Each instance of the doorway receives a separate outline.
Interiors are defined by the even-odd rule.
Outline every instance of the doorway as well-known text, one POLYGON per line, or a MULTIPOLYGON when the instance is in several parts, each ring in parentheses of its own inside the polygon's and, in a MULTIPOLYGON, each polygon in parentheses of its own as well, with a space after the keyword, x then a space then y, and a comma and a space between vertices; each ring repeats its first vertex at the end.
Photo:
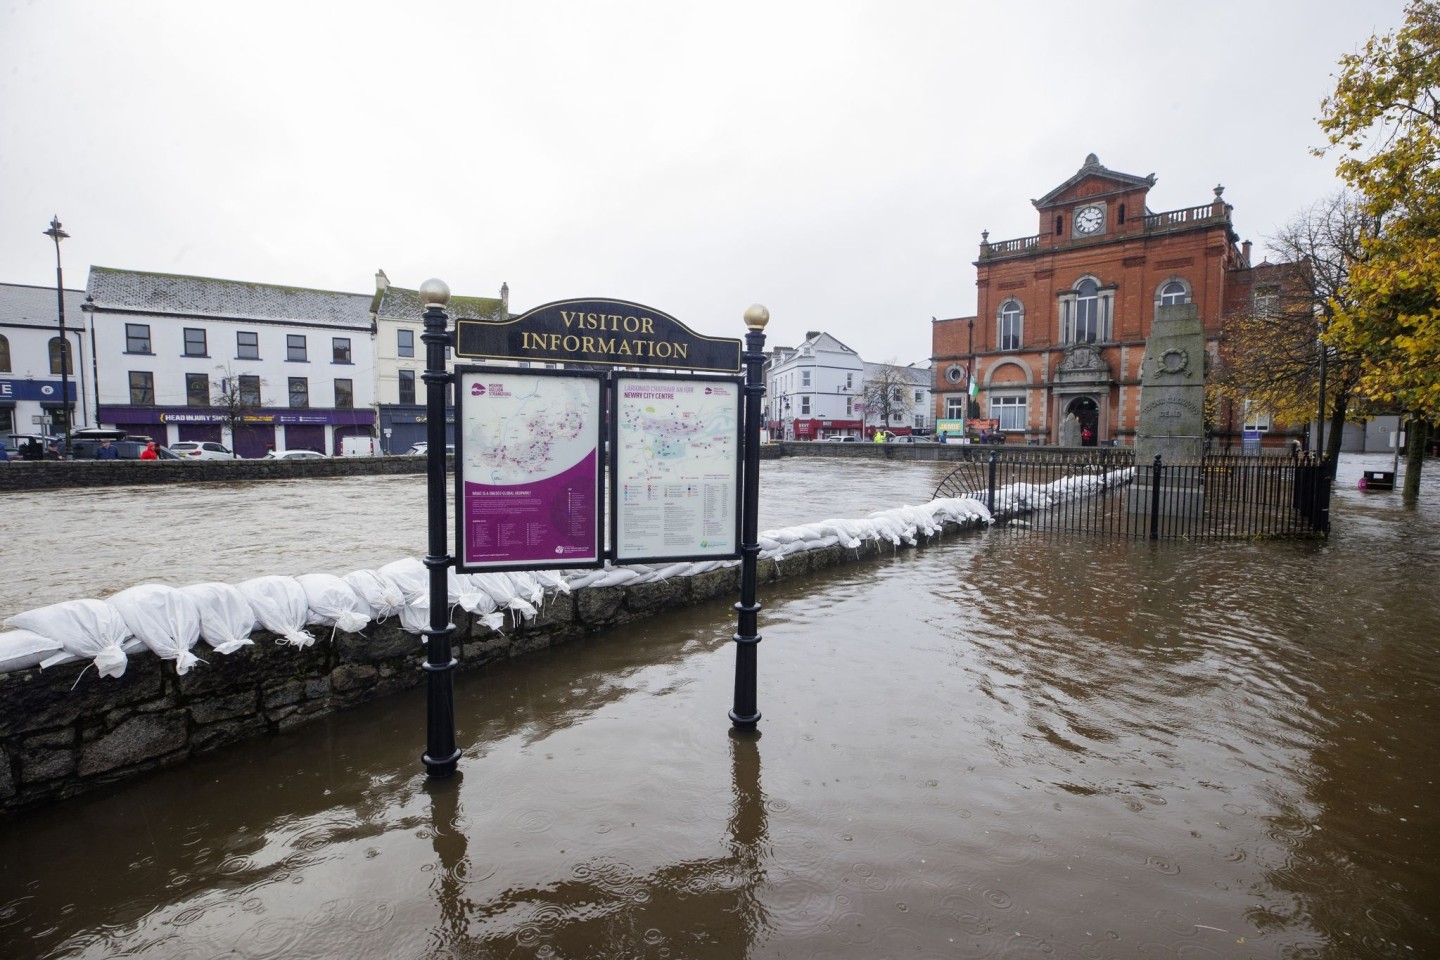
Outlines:
POLYGON ((1071 401, 1066 408, 1066 413, 1074 415, 1079 425, 1079 441, 1082 446, 1097 446, 1099 442, 1099 410, 1098 405, 1094 399, 1089 397, 1080 397, 1071 401))

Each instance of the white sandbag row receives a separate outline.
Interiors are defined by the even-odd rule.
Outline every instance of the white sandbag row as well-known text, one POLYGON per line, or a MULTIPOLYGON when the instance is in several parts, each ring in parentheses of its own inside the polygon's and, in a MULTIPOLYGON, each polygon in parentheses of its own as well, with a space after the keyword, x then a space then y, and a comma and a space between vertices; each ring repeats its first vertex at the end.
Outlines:
MULTIPOLYGON (((10 632, 0 633, 0 673, 85 659, 92 660, 101 676, 122 677, 130 654, 143 649, 175 662, 179 675, 206 661, 192 651, 201 639, 217 654, 230 654, 252 643, 251 634, 258 627, 276 635, 280 644, 302 649, 317 642, 311 625, 357 633, 369 623, 397 617, 403 630, 419 635, 430 626, 429 571, 420 560, 406 557, 375 570, 359 570, 346 575, 261 576, 238 584, 204 583, 177 588, 160 584, 142 584, 108 598, 67 601, 21 613, 4 621, 10 632)), ((447 605, 467 611, 493 630, 502 630, 506 610, 515 624, 536 617, 548 596, 589 587, 610 587, 654 582, 736 566, 739 560, 711 560, 650 565, 637 564, 574 572, 542 571, 463 574, 447 569, 447 605)), ((971 498, 951 498, 878 512, 859 520, 834 519, 759 534, 760 557, 779 559, 797 552, 838 545, 855 550, 868 541, 915 546, 918 537, 935 535, 944 523, 981 524, 992 520, 984 505, 971 498)), ((1015 490, 1016 502, 1081 493, 1079 483, 1074 491, 1015 490)))
POLYGON ((1094 496, 1111 488, 1133 482, 1134 467, 1099 474, 1078 474, 1062 478, 1047 484, 1018 483, 997 488, 995 495, 995 512, 1001 514, 1014 514, 1043 509, 1082 497, 1094 496))

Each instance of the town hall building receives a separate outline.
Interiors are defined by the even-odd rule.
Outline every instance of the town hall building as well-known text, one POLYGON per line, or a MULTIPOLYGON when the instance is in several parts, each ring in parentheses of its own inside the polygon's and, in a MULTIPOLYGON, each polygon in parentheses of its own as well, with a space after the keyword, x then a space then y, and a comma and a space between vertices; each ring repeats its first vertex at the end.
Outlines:
MULTIPOLYGON (((1061 444, 1064 423, 1084 445, 1133 444, 1139 416, 1142 361, 1157 308, 1169 304, 1195 303, 1203 323, 1208 363, 1215 360, 1224 317, 1249 308, 1271 265, 1250 266, 1250 243, 1239 243, 1220 185, 1209 203, 1156 213, 1147 202, 1157 178, 1110 171, 1092 153, 1074 175, 1035 201, 1039 232, 1031 236, 994 242, 983 232, 977 261, 977 316, 936 320, 932 326, 932 363, 936 418, 955 421, 977 417, 998 421, 1009 442, 1061 444), (969 405, 971 371, 977 388, 969 405)), ((1271 425, 1262 410, 1231 409, 1227 403, 1208 426, 1213 443, 1238 443, 1243 430, 1267 432, 1271 425)))

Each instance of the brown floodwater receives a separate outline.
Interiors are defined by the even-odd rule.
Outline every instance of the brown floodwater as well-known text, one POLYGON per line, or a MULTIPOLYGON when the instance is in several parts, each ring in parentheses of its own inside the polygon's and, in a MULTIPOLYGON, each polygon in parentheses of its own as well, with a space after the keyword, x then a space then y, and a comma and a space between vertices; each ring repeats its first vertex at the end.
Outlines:
MULTIPOLYGON (((758 737, 729 733, 735 616, 728 601, 688 609, 456 678, 461 775, 431 786, 422 773, 424 690, 407 693, 91 795, 0 820, 0 957, 736 958, 833 957, 1327 958, 1426 957, 1440 952, 1440 807, 1435 801, 1440 742, 1440 467, 1431 460, 1420 504, 1354 490, 1361 469, 1389 463, 1360 457, 1342 462, 1332 537, 1327 543, 1134 544, 993 529, 762 589, 758 737)), ((922 501, 933 488, 937 466, 793 460, 765 464, 766 527, 922 501)), ((330 527, 345 546, 344 570, 366 563, 352 543, 376 530, 385 507, 313 482, 310 507, 266 522, 271 549, 290 564, 288 524, 330 527)), ((333 570, 336 562, 298 541, 295 562, 333 570)), ((190 488, 169 492, 174 517, 186 499, 224 495, 190 488)))

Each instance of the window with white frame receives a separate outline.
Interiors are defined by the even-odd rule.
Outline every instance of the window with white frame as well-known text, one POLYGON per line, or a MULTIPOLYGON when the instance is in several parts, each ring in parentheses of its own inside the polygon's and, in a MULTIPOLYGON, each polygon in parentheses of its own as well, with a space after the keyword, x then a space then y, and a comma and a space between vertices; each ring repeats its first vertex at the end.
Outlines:
POLYGON ((966 418, 967 397, 963 396, 946 396, 946 419, 962 419, 966 418))
POLYGON ((990 418, 999 421, 1000 430, 1011 431, 1020 431, 1026 428, 1026 398, 1024 393, 1007 395, 990 395, 990 418))
POLYGON ((1255 401, 1246 400, 1242 402, 1242 411, 1243 429, 1247 431, 1254 431, 1265 432, 1271 430, 1271 417, 1268 408, 1255 401))
POLYGON ((1023 307, 1018 300, 1010 299, 1002 304, 997 316, 998 348, 1002 350, 1018 350, 1021 344, 1023 317, 1023 307))
POLYGON ((807 369, 801 371, 801 384, 802 388, 807 388, 811 386, 811 371, 807 369))
POLYGON ((811 398, 807 394, 800 397, 800 414, 807 416, 811 414, 811 398))
POLYGON ((850 417, 854 415, 854 397, 846 397, 846 416, 850 417))
POLYGON ((1257 290, 1254 295, 1254 314, 1263 317, 1275 317, 1279 311, 1279 298, 1278 293, 1274 287, 1264 287, 1257 290))
POLYGON ((1158 299, 1161 306, 1184 304, 1190 302, 1190 293, 1184 282, 1177 280, 1171 280, 1163 285, 1159 290, 1158 299))
POLYGON ((1114 288, 1102 288, 1094 278, 1088 276, 1081 279, 1074 288, 1060 295, 1061 343, 1095 343, 1109 340, 1113 316, 1114 288))

